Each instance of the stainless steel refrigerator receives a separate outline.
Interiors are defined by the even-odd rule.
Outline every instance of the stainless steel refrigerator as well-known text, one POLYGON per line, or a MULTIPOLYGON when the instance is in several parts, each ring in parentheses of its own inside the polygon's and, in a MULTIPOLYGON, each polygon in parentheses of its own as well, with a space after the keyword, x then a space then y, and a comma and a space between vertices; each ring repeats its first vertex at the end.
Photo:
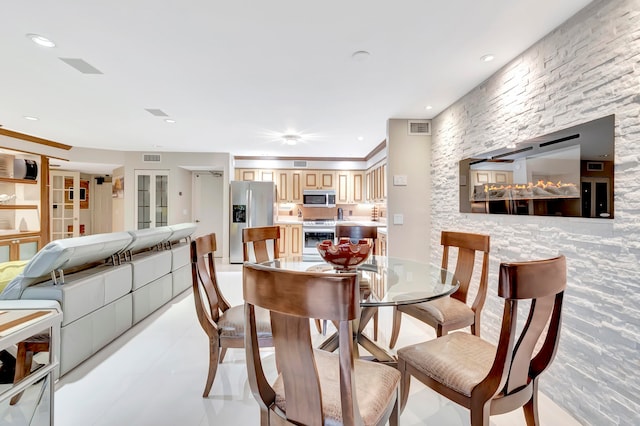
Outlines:
POLYGON ((230 263, 243 263, 242 230, 248 227, 271 226, 274 224, 274 212, 275 186, 273 182, 237 181, 230 181, 230 206, 231 210, 230 215, 230 263))

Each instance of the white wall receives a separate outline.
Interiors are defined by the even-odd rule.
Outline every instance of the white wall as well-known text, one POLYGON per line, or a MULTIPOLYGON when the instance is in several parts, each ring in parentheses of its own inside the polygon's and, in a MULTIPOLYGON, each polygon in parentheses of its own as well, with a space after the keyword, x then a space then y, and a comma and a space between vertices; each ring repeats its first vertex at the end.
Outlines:
MULTIPOLYGON (((147 163, 142 161, 144 152, 126 151, 114 151, 83 148, 72 148, 69 157, 69 161, 96 163, 96 159, 105 164, 119 164, 123 165, 113 171, 113 176, 123 176, 125 185, 124 199, 112 199, 112 223, 113 231, 122 231, 136 229, 135 218, 135 170, 169 170, 169 224, 193 221, 192 200, 192 170, 223 170, 225 182, 225 205, 219 207, 228 211, 228 185, 231 166, 231 157, 229 153, 190 153, 168 152, 153 152, 161 155, 161 161, 156 163, 147 163)), ((224 230, 228 229, 228 219, 225 214, 224 230)), ((228 241, 228 237, 223 240, 228 241)))
POLYGON ((431 173, 430 169, 431 155, 431 137, 424 135, 408 135, 408 120, 400 119, 389 119, 387 125, 387 225, 388 235, 387 252, 389 256, 399 257, 427 261, 430 256, 430 243, 429 238, 416 238, 416 236, 429 235, 430 225, 431 200, 428 195, 431 184, 431 173), (406 176, 407 186, 394 186, 394 176, 406 176), (394 214, 399 214, 403 216, 403 225, 394 224, 394 214))
POLYGON ((496 294, 499 261, 526 260, 553 256, 559 253, 566 255, 568 266, 568 287, 566 292, 562 335, 556 360, 541 379, 541 390, 584 424, 603 425, 640 425, 640 210, 640 35, 640 0, 610 1, 596 0, 439 115, 433 121, 433 157, 432 208, 433 228, 430 235, 433 261, 439 261, 442 252, 439 246, 440 231, 444 229, 489 233, 491 237, 491 268, 489 297, 483 313, 483 336, 496 340, 502 304, 496 294), (614 113, 615 117, 615 220, 572 218, 467 214, 459 214, 458 195, 452 189, 458 186, 458 161, 463 158, 506 146, 508 142, 525 140, 614 113))

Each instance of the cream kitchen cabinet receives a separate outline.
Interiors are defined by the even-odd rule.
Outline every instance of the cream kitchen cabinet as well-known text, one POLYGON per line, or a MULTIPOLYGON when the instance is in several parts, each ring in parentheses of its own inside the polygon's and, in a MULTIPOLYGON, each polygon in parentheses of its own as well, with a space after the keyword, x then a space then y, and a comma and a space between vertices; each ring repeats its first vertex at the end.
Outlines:
POLYGON ((387 236, 386 232, 382 232, 378 231, 375 250, 376 255, 386 256, 387 254, 387 236))
POLYGON ((303 172, 302 187, 303 190, 308 189, 336 189, 335 180, 336 172, 332 170, 309 170, 303 172))
POLYGON ((381 163, 367 170, 365 174, 366 194, 366 200, 370 202, 382 202, 386 201, 387 192, 386 183, 386 163, 381 163))
POLYGON ((280 244, 279 257, 302 256, 302 224, 280 224, 280 244))
POLYGON ((341 204, 356 204, 364 202, 364 172, 360 171, 340 171, 336 173, 337 187, 336 203, 341 204))
POLYGON ((298 204, 302 203, 302 171, 294 170, 276 170, 275 172, 276 178, 277 202, 282 203, 291 203, 298 204))
POLYGON ((235 180, 246 181, 276 181, 276 171, 268 169, 236 169, 235 174, 235 180))

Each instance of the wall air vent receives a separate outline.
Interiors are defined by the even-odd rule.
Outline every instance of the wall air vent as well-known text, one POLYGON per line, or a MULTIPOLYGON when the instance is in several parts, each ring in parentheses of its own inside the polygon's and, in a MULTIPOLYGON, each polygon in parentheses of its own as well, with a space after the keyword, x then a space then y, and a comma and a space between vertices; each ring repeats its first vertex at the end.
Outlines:
POLYGON ((408 120, 408 135, 431 135, 431 122, 428 120, 408 120))
POLYGON ((307 162, 308 161, 302 160, 294 160, 293 163, 293 167, 296 168, 304 168, 308 167, 307 162))
POLYGON ((159 154, 143 154, 143 160, 141 161, 148 163, 157 163, 161 162, 161 155, 159 154))

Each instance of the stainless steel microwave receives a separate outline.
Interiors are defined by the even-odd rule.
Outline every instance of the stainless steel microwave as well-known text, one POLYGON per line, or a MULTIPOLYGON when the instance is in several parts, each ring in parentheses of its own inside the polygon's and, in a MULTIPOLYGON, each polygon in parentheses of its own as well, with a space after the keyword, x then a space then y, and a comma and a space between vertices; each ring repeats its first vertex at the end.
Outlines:
POLYGON ((325 189, 327 190, 303 190, 303 207, 336 207, 336 195, 335 190, 325 189))

